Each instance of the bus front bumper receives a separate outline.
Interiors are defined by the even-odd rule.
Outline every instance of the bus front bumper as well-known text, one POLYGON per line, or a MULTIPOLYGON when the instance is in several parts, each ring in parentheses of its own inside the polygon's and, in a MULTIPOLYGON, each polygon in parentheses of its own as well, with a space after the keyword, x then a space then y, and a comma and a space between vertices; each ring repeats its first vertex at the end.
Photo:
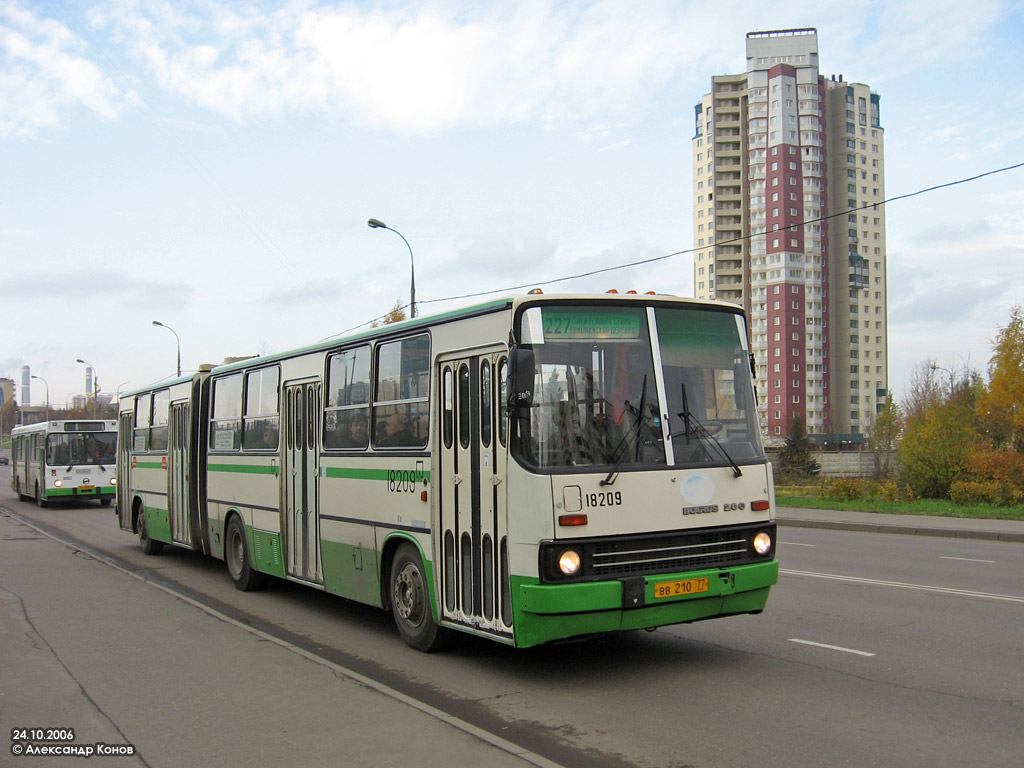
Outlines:
POLYGON ((91 486, 52 488, 48 488, 45 494, 46 498, 59 498, 67 499, 77 497, 89 498, 112 497, 116 494, 116 486, 110 485, 108 486, 91 486))
POLYGON ((575 584, 544 585, 534 580, 523 580, 516 591, 516 645, 522 647, 578 636, 627 630, 646 629, 731 615, 760 612, 764 609, 770 589, 778 580, 778 560, 768 562, 701 571, 575 584), (686 588, 703 590, 687 594, 686 588))

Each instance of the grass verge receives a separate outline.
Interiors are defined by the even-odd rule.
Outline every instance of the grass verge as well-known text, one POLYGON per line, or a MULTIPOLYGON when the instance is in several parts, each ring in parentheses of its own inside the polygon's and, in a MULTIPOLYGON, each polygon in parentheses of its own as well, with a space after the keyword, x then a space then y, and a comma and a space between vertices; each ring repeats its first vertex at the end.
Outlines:
POLYGON ((920 515, 980 519, 1003 519, 1024 521, 1024 506, 1006 507, 987 505, 958 505, 946 500, 925 499, 912 501, 889 501, 878 499, 835 500, 819 496, 816 492, 817 488, 776 487, 776 506, 784 507, 843 510, 891 514, 920 515))

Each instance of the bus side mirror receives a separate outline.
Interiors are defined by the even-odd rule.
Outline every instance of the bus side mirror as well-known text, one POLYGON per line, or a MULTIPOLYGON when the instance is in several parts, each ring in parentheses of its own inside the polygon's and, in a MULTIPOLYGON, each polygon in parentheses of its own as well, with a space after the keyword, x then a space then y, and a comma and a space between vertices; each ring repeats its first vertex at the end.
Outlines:
POLYGON ((511 416, 521 409, 527 409, 531 407, 533 402, 533 389, 535 373, 535 360, 533 350, 525 350, 517 347, 509 351, 509 398, 506 404, 507 414, 511 416))

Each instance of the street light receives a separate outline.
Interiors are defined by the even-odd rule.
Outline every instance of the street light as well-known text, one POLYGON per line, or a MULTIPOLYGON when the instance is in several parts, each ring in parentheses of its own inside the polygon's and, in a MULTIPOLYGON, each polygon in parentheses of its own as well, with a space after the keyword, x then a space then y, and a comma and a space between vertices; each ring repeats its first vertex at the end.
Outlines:
POLYGON ((399 236, 405 243, 409 251, 411 267, 410 312, 412 319, 417 316, 415 296, 415 277, 413 253, 412 249, 406 238, 398 231, 389 227, 381 221, 371 217, 367 222, 368 226, 372 228, 381 228, 390 230, 399 236))
POLYGON ((76 362, 85 365, 92 370, 93 377, 92 386, 93 389, 92 394, 94 405, 94 418, 96 418, 98 414, 98 401, 97 394, 99 389, 98 386, 98 374, 95 367, 90 363, 81 359, 76 359, 76 362))
POLYGON ((47 423, 50 419, 50 406, 48 386, 48 382, 44 378, 37 375, 31 375, 31 379, 37 379, 44 382, 45 387, 46 391, 46 417, 47 423))
POLYGON ((177 344, 177 376, 181 377, 181 365, 180 344, 180 340, 177 333, 170 327, 158 321, 154 320, 151 325, 165 328, 174 334, 177 344))

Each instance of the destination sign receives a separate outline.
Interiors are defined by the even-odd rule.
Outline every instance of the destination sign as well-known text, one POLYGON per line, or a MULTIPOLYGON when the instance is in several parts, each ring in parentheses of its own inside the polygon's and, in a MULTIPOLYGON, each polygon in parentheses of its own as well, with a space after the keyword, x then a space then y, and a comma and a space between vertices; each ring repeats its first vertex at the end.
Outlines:
POLYGON ((641 314, 632 311, 619 312, 579 309, 555 309, 543 308, 543 329, 545 340, 591 340, 614 339, 638 339, 641 333, 641 314))

